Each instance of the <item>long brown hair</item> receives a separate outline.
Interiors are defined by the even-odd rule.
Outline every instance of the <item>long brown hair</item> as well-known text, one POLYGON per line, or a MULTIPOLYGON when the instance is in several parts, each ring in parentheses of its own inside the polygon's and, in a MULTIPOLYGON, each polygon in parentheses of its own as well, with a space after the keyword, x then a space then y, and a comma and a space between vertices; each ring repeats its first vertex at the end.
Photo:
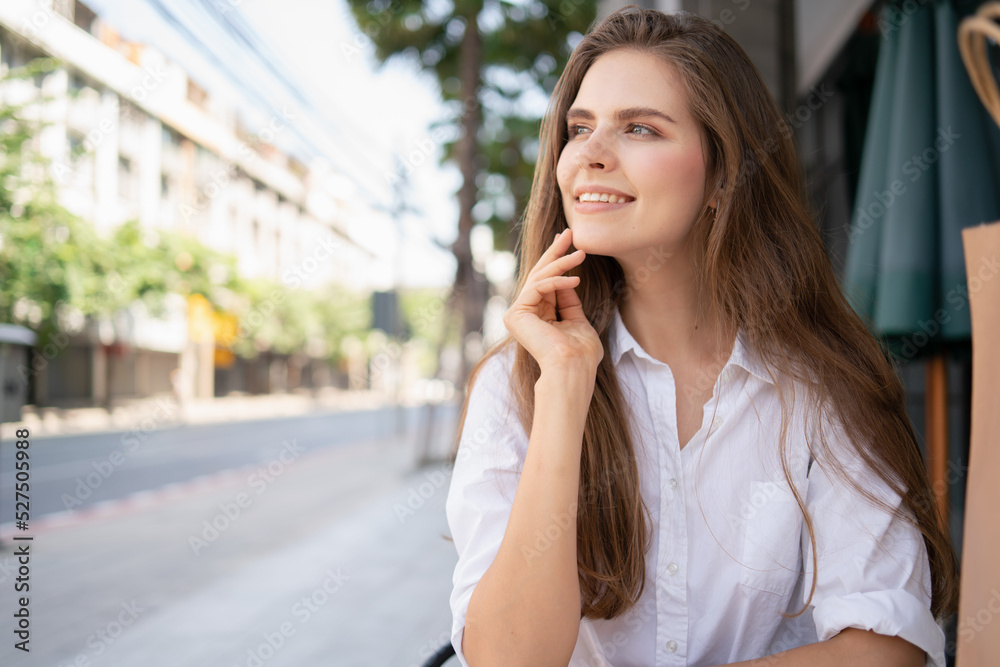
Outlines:
MULTIPOLYGON (((725 188, 717 219, 711 219, 707 205, 690 233, 698 263, 697 287, 710 312, 717 313, 724 331, 742 330, 745 342, 776 376, 804 384, 816 416, 827 410, 846 424, 854 451, 903 501, 900 508, 892 507, 856 483, 834 459, 834 471, 874 503, 917 526, 924 536, 932 575, 932 613, 941 618, 956 606, 956 557, 946 530, 942 528, 913 427, 906 414, 904 388, 884 349, 843 296, 808 205, 789 129, 755 66, 732 38, 703 17, 682 13, 670 15, 630 6, 607 17, 578 44, 559 80, 541 129, 539 157, 519 244, 520 272, 515 295, 555 234, 567 227, 556 178, 556 164, 568 137, 565 116, 589 67, 602 55, 622 47, 655 55, 673 67, 686 86, 693 116, 705 132, 706 197, 725 188)), ((632 289, 617 261, 609 257, 593 255, 569 274, 582 276, 577 290, 587 316, 604 343, 605 353, 599 366, 583 437, 577 532, 580 582, 584 617, 613 619, 637 603, 645 583, 645 552, 651 537, 626 410, 610 353, 608 335, 615 311, 632 289)), ((460 420, 461 434, 472 385, 484 362, 511 344, 517 349, 511 382, 520 421, 529 433, 539 366, 509 334, 473 367, 460 420)), ((788 387, 777 381, 782 410, 781 442, 783 468, 802 510, 816 556, 812 521, 787 469, 784 443, 791 412, 788 387)), ((820 441, 809 445, 815 455, 829 454, 819 427, 820 441)), ((809 599, 815 590, 815 573, 809 599)))

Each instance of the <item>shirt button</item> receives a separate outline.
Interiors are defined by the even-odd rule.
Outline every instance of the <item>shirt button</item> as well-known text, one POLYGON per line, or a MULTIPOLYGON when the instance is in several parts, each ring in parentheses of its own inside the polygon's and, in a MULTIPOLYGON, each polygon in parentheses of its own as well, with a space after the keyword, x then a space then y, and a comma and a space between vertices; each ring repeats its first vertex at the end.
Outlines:
POLYGON ((677 480, 674 478, 670 478, 668 483, 671 490, 676 490, 677 486, 677 480))
POLYGON ((724 421, 722 417, 721 416, 717 416, 713 419, 712 426, 713 430, 720 428, 724 421))
POLYGON ((671 653, 676 653, 677 649, 678 649, 678 645, 676 641, 670 640, 666 645, 667 650, 671 653))
POLYGON ((666 570, 668 574, 672 576, 676 574, 678 567, 675 563, 671 563, 667 566, 666 570))

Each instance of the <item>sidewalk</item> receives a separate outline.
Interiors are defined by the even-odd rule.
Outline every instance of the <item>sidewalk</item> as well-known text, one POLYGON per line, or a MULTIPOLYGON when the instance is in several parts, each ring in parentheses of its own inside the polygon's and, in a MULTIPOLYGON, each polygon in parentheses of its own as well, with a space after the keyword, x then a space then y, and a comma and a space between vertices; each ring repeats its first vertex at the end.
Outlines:
MULTIPOLYGON (((446 463, 414 469, 413 430, 404 436, 356 442, 313 451, 290 463, 259 493, 246 474, 231 476, 226 483, 190 488, 170 500, 45 531, 36 537, 32 559, 32 654, 15 653, 8 643, 0 647, 0 663, 14 667, 65 667, 79 663, 97 667, 204 667, 318 667, 417 666, 450 636, 451 577, 457 558, 443 510, 452 472, 446 463), (207 546, 192 549, 191 535, 203 536, 208 520, 218 529, 207 546), (233 511, 241 493, 253 499, 222 525, 223 512, 233 511)), ((13 615, 5 598, 0 616, 0 631, 10 637, 13 615)), ((445 425, 437 433, 442 448, 450 443, 451 429, 445 425)), ((7 551, 0 560, 9 569, 17 566, 7 551)))
MULTIPOLYGON (((141 429, 148 430, 179 424, 202 424, 294 416, 318 412, 331 412, 365 410, 392 405, 391 397, 380 391, 344 390, 325 388, 312 395, 300 393, 232 396, 187 401, 183 408, 169 395, 121 401, 110 410, 100 407, 66 408, 25 406, 21 421, 0 424, 0 439, 6 441, 14 438, 17 429, 28 429, 33 437, 141 429)), ((403 405, 415 405, 416 403, 404 400, 403 405)))
MULTIPOLYGON (((366 667, 377 665, 416 667, 450 637, 451 617, 448 601, 451 590, 451 577, 457 558, 443 511, 451 471, 439 465, 406 476, 365 498, 355 509, 260 558, 238 564, 229 573, 153 611, 128 631, 102 656, 91 655, 93 667, 202 667, 206 665, 288 667, 366 667), (399 507, 408 507, 421 487, 434 488, 422 504, 401 522, 399 507)), ((55 667, 79 656, 68 654, 55 667)))

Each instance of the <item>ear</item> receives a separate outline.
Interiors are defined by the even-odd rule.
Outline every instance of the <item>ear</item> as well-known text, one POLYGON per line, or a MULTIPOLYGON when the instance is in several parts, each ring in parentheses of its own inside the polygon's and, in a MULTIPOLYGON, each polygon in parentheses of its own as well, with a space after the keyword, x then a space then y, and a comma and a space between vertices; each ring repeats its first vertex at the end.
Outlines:
POLYGON ((712 196, 709 201, 709 208, 715 209, 723 198, 725 193, 724 188, 720 186, 715 192, 712 196))

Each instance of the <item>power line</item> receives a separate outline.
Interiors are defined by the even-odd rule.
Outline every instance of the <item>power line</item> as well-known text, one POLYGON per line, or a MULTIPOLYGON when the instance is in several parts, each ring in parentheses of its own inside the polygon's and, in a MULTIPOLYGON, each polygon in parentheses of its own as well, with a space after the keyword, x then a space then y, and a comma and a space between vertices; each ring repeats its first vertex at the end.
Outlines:
POLYGON ((346 144, 351 144, 355 154, 367 160, 372 167, 377 170, 381 167, 370 160, 368 146, 359 146, 358 139, 366 134, 349 116, 342 116, 343 123, 351 126, 348 133, 332 122, 327 113, 317 108, 312 97, 302 91, 302 86, 291 76, 292 69, 283 65, 280 59, 269 46, 249 24, 241 12, 221 11, 219 7, 208 0, 200 0, 202 5, 212 10, 217 23, 254 53, 258 60, 297 100, 303 109, 311 112, 314 120, 331 136, 346 144))
MULTIPOLYGON (((276 116, 280 113, 271 100, 262 94, 258 87, 247 82, 244 77, 220 58, 213 48, 207 47, 207 41, 194 34, 190 27, 160 0, 147 0, 157 13, 184 38, 193 45, 231 80, 246 95, 276 116)), ((322 155, 336 164, 341 161, 326 151, 320 152, 314 148, 314 141, 304 135, 301 130, 293 124, 289 124, 291 130, 300 143, 302 148, 312 157, 322 155)), ((369 206, 376 206, 382 198, 377 196, 347 169, 342 169, 341 174, 351 180, 363 195, 369 206)), ((312 106, 298 91, 292 90, 295 99, 303 100, 308 108, 313 111, 312 106)), ((264 60, 254 46, 244 43, 244 47, 249 47, 258 61, 264 60)), ((233 39, 231 30, 223 26, 229 38, 233 39)), ((214 12, 213 18, 218 25, 218 12, 214 12)), ((277 76, 278 80, 282 82, 282 76, 277 76)), ((272 67, 267 68, 275 73, 272 67)))

